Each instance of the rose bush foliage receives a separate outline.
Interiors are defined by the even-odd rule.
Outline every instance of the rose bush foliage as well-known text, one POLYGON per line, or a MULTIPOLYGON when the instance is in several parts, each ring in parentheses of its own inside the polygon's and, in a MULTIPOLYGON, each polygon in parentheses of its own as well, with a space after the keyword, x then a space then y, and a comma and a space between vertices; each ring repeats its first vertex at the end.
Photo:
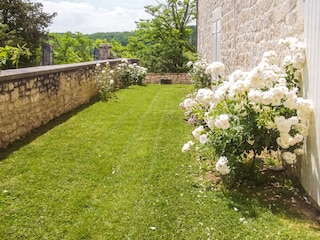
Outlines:
POLYGON ((143 67, 136 64, 137 63, 129 64, 128 59, 122 59, 120 64, 118 64, 116 68, 112 68, 108 62, 104 64, 97 63, 95 70, 98 87, 98 96, 101 101, 107 101, 110 99, 115 97, 115 91, 120 88, 126 88, 132 85, 142 85, 147 73, 147 69, 143 67))
POLYGON ((193 149, 201 155, 204 149, 214 149, 214 156, 207 156, 216 162, 215 168, 223 177, 225 183, 243 182, 247 179, 254 179, 264 164, 257 164, 257 157, 263 152, 278 151, 281 155, 281 162, 288 164, 294 164, 297 160, 297 156, 304 153, 303 144, 308 132, 312 110, 311 102, 299 96, 299 81, 305 58, 304 45, 295 38, 288 38, 279 41, 280 49, 286 50, 289 54, 281 62, 274 50, 264 53, 261 62, 250 71, 237 70, 228 76, 224 76, 224 65, 218 61, 210 64, 204 64, 194 63, 191 72, 191 78, 196 72, 201 74, 193 78, 196 92, 188 95, 180 105, 185 111, 185 115, 189 123, 196 127, 192 133, 194 140, 187 143, 182 147, 183 152, 193 149), (205 88, 198 88, 202 83, 207 83, 209 74, 213 83, 209 86, 204 84, 205 88))

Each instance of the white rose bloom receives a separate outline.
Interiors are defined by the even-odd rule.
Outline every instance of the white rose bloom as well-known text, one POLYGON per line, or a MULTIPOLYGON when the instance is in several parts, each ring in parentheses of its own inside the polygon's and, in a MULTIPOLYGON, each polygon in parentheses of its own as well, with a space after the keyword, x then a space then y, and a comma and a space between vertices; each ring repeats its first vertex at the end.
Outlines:
POLYGON ((251 89, 252 88, 254 88, 261 89, 265 87, 264 82, 261 77, 262 76, 254 75, 250 75, 249 80, 251 89))
POLYGON ((193 107, 195 104, 194 100, 191 98, 186 98, 183 102, 182 104, 183 108, 187 110, 187 111, 191 111, 193 107))
POLYGON ((261 103, 262 99, 262 91, 258 89, 259 90, 255 89, 250 89, 248 95, 248 99, 252 102, 257 103, 261 103))
POLYGON ((228 129, 230 127, 229 116, 226 114, 223 114, 219 115, 217 119, 215 121, 215 123, 214 123, 216 127, 224 130, 228 129))
POLYGON ((201 134, 199 138, 200 143, 202 144, 206 144, 209 140, 207 134, 201 134))
POLYGON ((294 127, 302 136, 307 137, 309 134, 309 124, 307 123, 300 123, 294 127))
POLYGON ((228 159, 226 157, 222 156, 223 157, 220 157, 216 164, 216 169, 220 174, 224 175, 229 174, 231 170, 229 166, 228 165, 228 159))
POLYGON ((275 117, 275 123, 280 133, 288 133, 290 130, 292 125, 291 123, 291 119, 284 119, 286 118, 282 116, 280 116, 275 117))
POLYGON ((204 93, 203 100, 206 105, 210 103, 210 102, 214 97, 214 92, 212 90, 208 89, 206 89, 206 91, 204 93))
POLYGON ((297 134, 293 137, 292 144, 293 145, 294 145, 303 141, 304 139, 304 138, 301 134, 297 134))
POLYGON ((276 95, 277 95, 282 98, 285 96, 286 96, 286 95, 289 91, 287 87, 287 86, 278 85, 273 88, 272 89, 272 90, 275 96, 276 95))
POLYGON ((310 101, 306 99, 299 97, 297 99, 297 113, 299 117, 306 118, 310 118, 310 117, 312 110, 312 105, 310 101))
POLYGON ((271 70, 266 70, 262 72, 262 79, 264 82, 264 83, 267 88, 271 88, 274 84, 279 78, 279 76, 271 70))
POLYGON ((298 125, 299 123, 299 118, 296 116, 294 116, 290 118, 291 124, 294 125, 298 125))
POLYGON ((287 83, 286 79, 282 77, 283 78, 279 78, 278 80, 278 84, 281 86, 286 86, 287 84, 287 83))
POLYGON ((275 51, 267 51, 269 52, 265 52, 263 55, 263 60, 271 64, 275 64, 277 61, 277 55, 275 51))
POLYGON ((303 155, 305 153, 303 149, 299 148, 298 148, 294 150, 294 153, 297 155, 303 155))
POLYGON ((284 106, 291 109, 296 109, 297 107, 297 97, 298 99, 296 92, 292 90, 290 91, 285 95, 286 99, 285 103, 284 101, 284 106))
POLYGON ((266 127, 268 129, 276 129, 276 124, 272 121, 268 121, 266 127))
POLYGON ((193 129, 192 134, 196 140, 199 140, 201 134, 204 130, 204 128, 202 125, 200 126, 194 130, 193 129))
POLYGON ((208 126, 211 130, 213 130, 215 126, 215 119, 211 117, 210 117, 205 120, 208 126))
POLYGON ((221 75, 224 72, 225 66, 223 63, 219 62, 212 62, 212 63, 208 65, 205 71, 208 74, 217 74, 221 75))
POLYGON ((269 105, 271 104, 273 106, 279 106, 281 104, 281 100, 282 98, 281 94, 277 93, 274 88, 271 88, 270 90, 263 92, 262 93, 262 99, 261 103, 263 103, 265 105, 269 105))
POLYGON ((285 149, 289 148, 292 144, 293 138, 288 134, 281 134, 279 135, 281 136, 276 139, 277 143, 281 148, 285 149))
POLYGON ((232 98, 235 97, 233 96, 238 94, 243 95, 249 90, 249 86, 248 82, 240 80, 238 80, 238 81, 232 84, 229 88, 229 92, 228 97, 232 99, 232 98))
POLYGON ((196 100, 197 101, 205 105, 208 105, 212 99, 213 99, 214 95, 213 91, 209 89, 201 88, 203 89, 199 89, 197 93, 195 98, 196 100))
POLYGON ((110 82, 111 86, 112 85, 114 84, 114 80, 111 79, 110 82))
POLYGON ((193 147, 194 143, 193 141, 190 141, 185 144, 184 145, 182 149, 182 152, 186 152, 186 151, 190 150, 190 149, 192 145, 193 147))
POLYGON ((192 60, 191 62, 190 60, 187 64, 187 67, 191 67, 193 64, 192 60))
POLYGON ((214 100, 218 102, 222 100, 227 94, 227 92, 231 85, 229 82, 226 81, 216 89, 214 93, 214 100))
POLYGON ((289 164, 294 164, 296 161, 296 155, 295 153, 287 152, 283 152, 282 154, 282 158, 289 164))
POLYGON ((282 65, 284 66, 282 67, 286 67, 289 66, 294 63, 294 61, 291 56, 286 56, 283 61, 282 65))
POLYGON ((294 60, 300 67, 300 69, 303 65, 305 61, 305 56, 302 52, 298 52, 294 54, 294 60))
POLYGON ((272 106, 277 106, 281 105, 282 99, 283 99, 285 95, 288 91, 287 87, 283 86, 276 86, 272 88, 270 88, 270 90, 266 92, 268 92, 270 93, 270 97, 269 101, 272 106))
POLYGON ((228 78, 229 82, 234 83, 232 82, 236 82, 240 80, 245 80, 248 74, 248 73, 241 70, 237 70, 233 72, 228 78))

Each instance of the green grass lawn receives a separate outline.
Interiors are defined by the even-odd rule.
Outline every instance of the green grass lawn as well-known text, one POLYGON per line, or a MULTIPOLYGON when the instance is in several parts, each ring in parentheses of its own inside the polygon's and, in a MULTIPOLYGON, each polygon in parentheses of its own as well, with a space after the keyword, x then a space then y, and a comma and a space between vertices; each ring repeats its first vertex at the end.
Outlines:
POLYGON ((290 213, 283 207, 277 208, 243 192, 214 191, 203 186, 199 180, 201 172, 196 161, 187 154, 181 152, 182 145, 190 139, 191 128, 183 119, 183 112, 178 106, 192 86, 178 85, 148 85, 144 87, 133 87, 117 92, 118 99, 107 103, 97 102, 77 110, 58 119, 39 129, 22 141, 14 144, 8 150, 0 152, 0 239, 102 239, 231 239, 320 239, 319 229, 309 222, 296 215, 290 213))

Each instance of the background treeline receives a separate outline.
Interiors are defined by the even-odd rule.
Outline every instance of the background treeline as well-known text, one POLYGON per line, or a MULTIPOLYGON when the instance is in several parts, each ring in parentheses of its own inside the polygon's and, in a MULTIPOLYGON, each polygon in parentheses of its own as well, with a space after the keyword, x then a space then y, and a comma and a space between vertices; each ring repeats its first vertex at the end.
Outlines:
MULTIPOLYGON (((126 31, 122 32, 99 32, 91 34, 85 34, 83 35, 89 38, 89 39, 94 41, 98 39, 103 39, 107 41, 108 42, 114 41, 118 42, 123 46, 124 46, 128 45, 129 41, 129 37, 133 37, 135 35, 135 31, 126 31)), ((192 45, 196 46, 196 26, 187 26, 187 28, 192 30, 192 34, 189 38, 188 41, 190 41, 192 45)))
POLYGON ((107 42, 111 42, 112 40, 118 42, 122 45, 125 46, 128 44, 130 35, 131 36, 134 36, 134 31, 126 31, 122 32, 101 32, 90 34, 86 34, 83 36, 87 36, 89 39, 94 41, 98 39, 103 39, 107 41, 107 42))
POLYGON ((50 33, 46 30, 51 23, 56 14, 47 14, 42 11, 43 7, 42 3, 35 3, 30 0, 2 0, 0 3, 0 68, 3 69, 34 66, 41 65, 42 49, 42 44, 51 44, 53 48, 54 64, 58 64, 73 63, 91 61, 94 59, 94 51, 102 44, 107 44, 111 46, 111 58, 139 58, 143 66, 148 68, 149 72, 185 72, 187 62, 196 58, 195 50, 196 48, 196 30, 195 26, 190 26, 196 15, 196 0, 172 0, 153 6, 146 6, 145 11, 150 14, 152 18, 147 20, 141 20, 136 23, 137 26, 135 31, 128 32, 102 32, 91 34, 74 33, 70 32, 62 33, 50 33))

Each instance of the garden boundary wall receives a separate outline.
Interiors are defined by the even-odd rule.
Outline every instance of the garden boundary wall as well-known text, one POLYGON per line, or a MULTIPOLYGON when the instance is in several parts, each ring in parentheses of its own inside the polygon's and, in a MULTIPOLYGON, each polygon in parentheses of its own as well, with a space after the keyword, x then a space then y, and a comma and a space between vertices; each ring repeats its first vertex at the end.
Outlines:
MULTIPOLYGON (((51 120, 78 107, 83 104, 88 103, 91 98, 97 95, 98 90, 95 69, 97 63, 104 63, 109 62, 112 67, 121 63, 121 59, 113 59, 72 64, 52 65, 9 70, 4 70, 0 72, 0 148, 5 148, 12 142, 28 134, 34 129, 39 127, 47 123, 51 120)), ((129 63, 138 63, 139 59, 128 59, 129 63)))
POLYGON ((147 73, 145 83, 162 84, 192 84, 192 82, 189 75, 186 73, 147 73))

